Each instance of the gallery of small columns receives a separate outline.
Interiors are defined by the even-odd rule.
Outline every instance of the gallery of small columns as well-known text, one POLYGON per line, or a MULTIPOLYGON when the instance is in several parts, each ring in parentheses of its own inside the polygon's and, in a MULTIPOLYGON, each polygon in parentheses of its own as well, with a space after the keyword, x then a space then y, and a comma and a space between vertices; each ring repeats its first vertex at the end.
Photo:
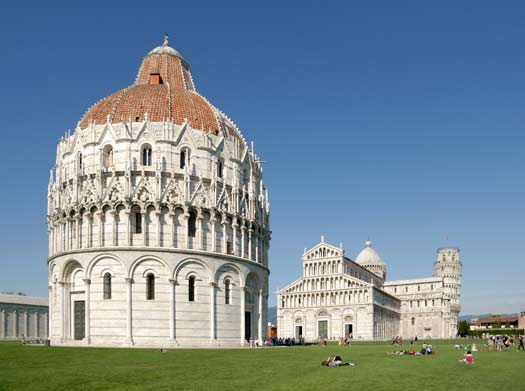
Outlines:
POLYGON ((0 339, 42 338, 47 338, 48 334, 47 324, 48 322, 48 317, 47 308, 43 308, 39 310, 32 308, 28 309, 20 308, 2 308, 0 311, 0 339))
MULTIPOLYGON (((368 293, 368 289, 349 289, 349 290, 329 292, 300 293, 294 294, 287 294, 281 298, 281 308, 296 308, 318 306, 361 304, 369 303, 368 293)), ((325 286, 323 279, 316 279, 311 281, 307 281, 308 290, 325 289, 332 289, 332 284, 327 283, 325 286), (309 287, 313 285, 313 289, 309 287)), ((342 280, 338 278, 330 278, 327 282, 342 280)), ((333 288, 340 288, 335 286, 333 288)))
MULTIPOLYGON (((78 261, 71 261, 69 256, 56 257, 50 264, 51 283, 49 287, 50 305, 50 338, 52 344, 107 346, 148 346, 173 347, 182 346, 246 346, 247 339, 263 341, 266 337, 267 289, 267 269, 255 264, 249 266, 247 261, 235 263, 205 256, 184 258, 183 254, 163 254, 163 258, 147 254, 134 261, 123 262, 115 256, 107 254, 95 256, 85 267, 78 261), (80 313, 76 306, 79 301, 82 305, 80 313), (108 273, 110 285, 108 294, 108 273)), ((133 252, 128 252, 127 257, 131 257, 133 252)))
POLYGON ((49 236, 49 251, 50 255, 72 250, 117 246, 143 246, 190 249, 233 255, 267 265, 270 234, 266 228, 259 226, 255 220, 251 221, 241 216, 220 212, 214 209, 190 208, 186 205, 173 207, 154 205, 132 205, 118 204, 115 208, 109 206, 82 208, 78 212, 72 211, 57 221, 50 223, 49 236))

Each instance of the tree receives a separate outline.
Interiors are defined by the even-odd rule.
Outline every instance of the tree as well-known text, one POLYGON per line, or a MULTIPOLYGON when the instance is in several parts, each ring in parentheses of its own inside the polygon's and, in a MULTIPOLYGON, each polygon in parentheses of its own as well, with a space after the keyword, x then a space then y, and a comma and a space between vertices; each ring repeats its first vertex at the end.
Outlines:
POLYGON ((501 324, 500 321, 497 321, 493 323, 492 326, 493 329, 499 329, 501 328, 501 324))
POLYGON ((508 329, 510 328, 510 323, 511 322, 507 321, 505 323, 505 328, 508 329))
POLYGON ((458 333, 460 336, 464 336, 468 335, 469 331, 470 331, 470 327, 469 323, 465 320, 461 321, 458 322, 457 330, 458 328, 458 333))

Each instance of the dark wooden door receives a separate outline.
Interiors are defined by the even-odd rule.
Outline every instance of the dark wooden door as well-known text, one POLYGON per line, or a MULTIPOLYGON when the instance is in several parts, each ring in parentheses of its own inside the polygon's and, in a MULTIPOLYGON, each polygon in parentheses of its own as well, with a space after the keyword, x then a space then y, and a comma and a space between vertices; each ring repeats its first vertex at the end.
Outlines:
POLYGON ((246 311, 245 314, 245 340, 248 340, 248 342, 251 338, 251 327, 252 329, 251 320, 251 312, 246 311))
POLYGON ((80 340, 84 339, 85 335, 85 301, 74 301, 74 340, 80 340))

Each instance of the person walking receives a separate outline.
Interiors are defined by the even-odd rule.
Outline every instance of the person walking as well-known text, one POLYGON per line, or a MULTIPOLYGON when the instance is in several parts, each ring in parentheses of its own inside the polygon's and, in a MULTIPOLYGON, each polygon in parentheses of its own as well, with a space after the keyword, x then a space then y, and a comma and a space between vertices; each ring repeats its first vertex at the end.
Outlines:
POLYGON ((518 347, 518 351, 519 353, 520 349, 524 351, 525 351, 525 346, 523 346, 523 335, 520 335, 520 343, 518 347))

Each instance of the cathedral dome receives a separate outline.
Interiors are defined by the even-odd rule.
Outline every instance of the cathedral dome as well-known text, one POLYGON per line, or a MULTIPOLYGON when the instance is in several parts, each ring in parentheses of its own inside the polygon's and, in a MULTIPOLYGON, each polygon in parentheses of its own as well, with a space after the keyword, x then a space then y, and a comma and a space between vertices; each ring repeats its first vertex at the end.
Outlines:
POLYGON ((359 254, 356 259, 356 263, 363 265, 370 265, 374 264, 381 265, 385 265, 378 253, 372 247, 372 243, 369 239, 365 243, 365 247, 359 254))
POLYGON ((379 255, 372 247, 372 243, 369 239, 365 243, 365 247, 359 254, 356 259, 356 263, 366 268, 374 273, 380 277, 384 279, 386 278, 386 266, 379 255))
POLYGON ((104 98, 91 107, 83 116, 79 123, 81 129, 88 127, 91 123, 98 124, 121 122, 142 122, 146 120, 153 122, 170 122, 180 125, 187 121, 192 128, 201 130, 209 133, 218 134, 225 120, 224 116, 196 91, 189 66, 178 52, 169 46, 166 36, 163 45, 156 47, 147 54, 142 61, 134 84, 118 91, 104 98))

